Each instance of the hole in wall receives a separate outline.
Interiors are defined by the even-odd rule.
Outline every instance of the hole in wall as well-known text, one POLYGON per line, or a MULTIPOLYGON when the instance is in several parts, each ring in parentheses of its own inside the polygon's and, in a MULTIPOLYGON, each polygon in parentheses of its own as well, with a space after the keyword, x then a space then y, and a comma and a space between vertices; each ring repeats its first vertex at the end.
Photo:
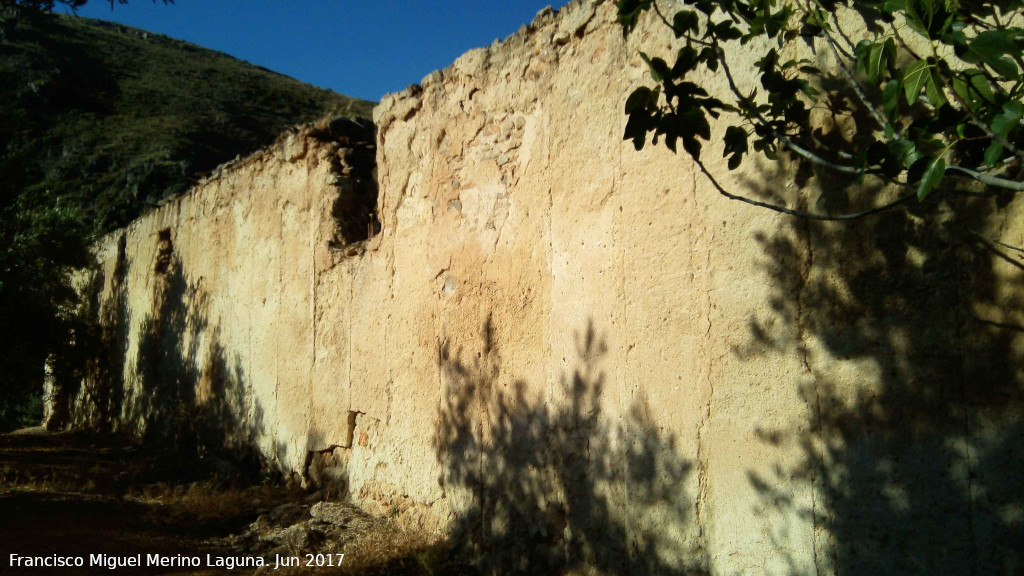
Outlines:
POLYGON ((345 441, 341 446, 345 448, 350 448, 353 446, 354 434, 357 423, 358 416, 365 413, 358 411, 349 411, 347 418, 347 428, 345 441))
POLYGON ((114 278, 116 283, 123 283, 127 276, 128 265, 127 254, 127 239, 126 234, 122 233, 118 239, 117 253, 114 270, 114 278))
POLYGON ((336 142, 341 146, 332 157, 331 168, 336 177, 335 184, 337 195, 332 206, 332 216, 337 226, 329 246, 336 249, 371 238, 380 232, 381 227, 376 208, 378 193, 376 166, 376 130, 374 125, 368 121, 339 118, 330 123, 325 131, 313 135, 319 138, 336 142))
POLYGON ((157 249, 156 261, 154 270, 156 274, 161 275, 166 274, 169 268, 173 256, 174 250, 172 238, 172 232, 170 228, 164 228, 158 232, 157 249))

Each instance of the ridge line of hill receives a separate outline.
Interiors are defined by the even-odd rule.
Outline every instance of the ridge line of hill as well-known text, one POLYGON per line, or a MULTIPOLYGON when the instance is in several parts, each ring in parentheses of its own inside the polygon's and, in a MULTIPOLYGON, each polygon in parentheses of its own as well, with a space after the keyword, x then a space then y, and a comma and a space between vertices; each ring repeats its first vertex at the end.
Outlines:
POLYGON ((0 185, 0 207, 11 207, 19 198, 30 206, 69 201, 84 208, 88 218, 104 231, 125 225, 139 215, 144 207, 185 191, 199 175, 239 156, 245 156, 272 143, 287 128, 338 116, 370 118, 374 103, 315 87, 217 51, 126 25, 57 14, 0 14, 0 169, 7 177, 0 185))

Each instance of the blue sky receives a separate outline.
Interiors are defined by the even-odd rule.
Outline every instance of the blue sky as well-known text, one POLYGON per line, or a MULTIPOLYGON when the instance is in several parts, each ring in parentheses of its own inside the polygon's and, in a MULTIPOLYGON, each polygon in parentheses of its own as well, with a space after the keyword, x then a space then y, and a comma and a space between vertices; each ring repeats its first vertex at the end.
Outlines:
POLYGON ((565 0, 314 0, 303 2, 292 0, 175 0, 175 4, 137 0, 111 8, 105 0, 93 0, 77 12, 82 16, 114 21, 198 44, 336 92, 376 101, 385 94, 418 82, 431 71, 447 66, 467 50, 489 44, 496 38, 504 38, 532 19, 539 10, 548 5, 563 6, 565 0))

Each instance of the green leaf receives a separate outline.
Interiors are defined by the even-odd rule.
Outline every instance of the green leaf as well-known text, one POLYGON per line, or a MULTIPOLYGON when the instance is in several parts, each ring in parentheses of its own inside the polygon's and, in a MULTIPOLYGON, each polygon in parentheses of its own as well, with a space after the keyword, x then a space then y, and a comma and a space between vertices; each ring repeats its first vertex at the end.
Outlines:
POLYGON ((971 68, 958 73, 953 77, 952 88, 964 101, 972 112, 976 112, 984 106, 995 103, 995 96, 987 77, 978 69, 971 68))
POLYGON ((963 60, 974 63, 984 63, 994 70, 997 74, 1006 79, 1015 80, 1019 77, 1019 71, 1017 66, 1007 55, 1018 54, 1019 50, 1015 43, 1015 33, 1013 29, 1001 29, 982 32, 970 41, 967 52, 961 56, 963 60))
POLYGON ((881 82, 889 63, 895 61, 895 45, 890 38, 885 41, 872 43, 866 40, 862 41, 854 50, 857 57, 857 68, 866 75, 870 81, 877 84, 881 82))
POLYGON ((869 59, 869 53, 875 45, 869 40, 863 39, 855 46, 854 51, 857 71, 867 75, 867 63, 869 59))
POLYGON ((925 87, 925 94, 929 102, 933 107, 938 108, 947 103, 946 98, 941 88, 943 84, 936 71, 932 68, 927 76, 925 87))
POLYGON ((917 197, 919 201, 924 200, 930 193, 941 181, 946 169, 945 160, 941 157, 937 157, 929 162, 925 170, 917 190, 917 197))
POLYGON ((899 115, 899 101, 901 90, 901 85, 899 81, 895 80, 890 80, 884 87, 882 96, 883 106, 886 116, 890 122, 895 122, 899 115))
POLYGON ((986 60, 986 63, 998 74, 1003 78, 1010 80, 1017 80, 1019 76, 1019 72, 1016 64, 1009 57, 999 57, 990 60, 986 60))
POLYGON ((968 42, 967 36, 961 31, 963 29, 955 29, 957 24, 963 24, 957 21, 954 25, 954 30, 943 35, 940 39, 944 42, 959 47, 965 46, 968 42))
POLYGON ((995 166, 1002 161, 1004 146, 997 141, 993 140, 987 148, 984 154, 985 165, 990 167, 995 166))
POLYGON ((988 103, 995 103, 995 96, 988 78, 978 70, 974 70, 974 74, 971 74, 969 69, 966 73, 970 74, 970 85, 970 89, 975 92, 988 103))
POLYGON ((898 9, 904 10, 904 16, 909 27, 919 34, 927 38, 929 38, 927 27, 922 20, 915 7, 914 2, 907 2, 898 9))
POLYGON ((1018 101, 1012 101, 1003 105, 1002 112, 993 119, 991 126, 992 131, 1005 139, 1013 129, 1019 126, 1022 116, 1024 116, 1024 104, 1018 101))
POLYGON ((903 85, 907 103, 912 106, 916 104, 919 95, 929 76, 929 66, 927 62, 923 60, 917 60, 906 68, 903 79, 903 85))
MULTIPOLYGON (((883 46, 885 54, 885 58, 884 67, 888 70, 893 71, 897 62, 898 53, 895 41, 891 37, 886 39, 883 46)), ((885 70, 880 70, 881 75, 885 70)))
MULTIPOLYGON (((993 133, 1004 140, 1009 140, 1009 136, 1015 128, 1019 127, 1021 119, 1024 114, 1024 104, 1018 101, 1011 101, 1003 105, 1002 112, 994 117, 991 123, 990 128, 993 133)), ((984 156, 986 166, 995 166, 1001 162, 1004 149, 1004 145, 994 138, 986 150, 984 156)))
POLYGON ((899 162, 904 168, 909 168, 922 157, 915 144, 909 140, 905 139, 897 139, 889 142, 887 146, 890 152, 899 162))

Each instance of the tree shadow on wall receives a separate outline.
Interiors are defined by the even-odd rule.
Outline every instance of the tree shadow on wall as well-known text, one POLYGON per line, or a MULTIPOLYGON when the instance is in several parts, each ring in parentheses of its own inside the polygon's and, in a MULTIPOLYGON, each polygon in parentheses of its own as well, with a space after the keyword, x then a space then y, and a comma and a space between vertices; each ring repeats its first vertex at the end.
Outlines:
POLYGON ((637 402, 620 420, 604 411, 610 401, 604 397, 605 376, 600 364, 606 345, 591 326, 577 339, 576 369, 562 377, 551 398, 545 398, 521 379, 508 386, 498 382, 503 367, 488 319, 480 352, 454 351, 446 343, 438 349, 445 389, 435 440, 437 457, 445 468, 440 481, 457 512, 450 535, 458 547, 489 573, 554 574, 595 569, 602 574, 704 574, 707 564, 694 538, 683 539, 697 531, 692 522, 694 508, 686 483, 692 471, 691 463, 679 456, 674 435, 662 431, 652 421, 644 401, 637 402))
POLYGON ((232 363, 220 341, 220 326, 211 326, 208 318, 209 296, 201 287, 201 282, 194 284, 187 280, 179 263, 173 259, 157 275, 153 313, 143 321, 137 359, 137 371, 140 381, 125 402, 126 420, 143 424, 142 435, 145 441, 156 442, 180 451, 195 451, 195 456, 217 455, 252 464, 259 462, 256 440, 263 431, 262 412, 257 405, 248 411, 244 371, 236 358, 232 363))
POLYGON ((174 254, 169 234, 162 233, 154 272, 150 312, 140 323, 137 348, 133 358, 129 346, 131 321, 127 299, 127 272, 130 264, 124 255, 123 240, 115 270, 111 295, 100 309, 98 345, 82 397, 77 421, 98 430, 110 429, 130 433, 145 444, 172 451, 186 459, 213 458, 246 465, 242 471, 255 467, 261 462, 257 442, 265 432, 262 408, 250 405, 244 372, 237 358, 232 362, 221 340, 219 326, 212 326, 208 316, 211 296, 201 287, 202 281, 190 282, 174 254))
MULTIPOLYGON (((1024 474, 1024 271, 1019 254, 986 236, 1007 209, 992 198, 952 198, 845 224, 791 220, 773 235, 758 237, 766 255, 765 269, 775 288, 769 316, 751 320, 752 341, 737 353, 742 357, 773 349, 798 355, 806 370, 798 391, 814 415, 811 427, 760 430, 763 442, 800 447, 800 465, 766 476, 750 473, 750 480, 763 496, 763 514, 802 512, 819 527, 815 564, 818 573, 855 574, 1024 574, 1024 474), (816 495, 810 508, 798 505, 786 494, 794 481, 811 487, 816 495)), ((804 573, 794 558, 791 573, 804 573)))
POLYGON ((114 270, 111 279, 110 297, 104 300, 102 294, 106 279, 102 267, 98 267, 83 291, 85 300, 81 313, 85 326, 82 339, 76 343, 77 352, 81 355, 82 374, 58 382, 59 391, 53 400, 55 415, 53 419, 53 426, 62 427, 66 422, 75 428, 82 428, 100 432, 110 432, 119 419, 124 395, 124 366, 126 361, 130 322, 127 287, 127 279, 131 264, 127 257, 127 237, 123 233, 119 238, 114 270))

